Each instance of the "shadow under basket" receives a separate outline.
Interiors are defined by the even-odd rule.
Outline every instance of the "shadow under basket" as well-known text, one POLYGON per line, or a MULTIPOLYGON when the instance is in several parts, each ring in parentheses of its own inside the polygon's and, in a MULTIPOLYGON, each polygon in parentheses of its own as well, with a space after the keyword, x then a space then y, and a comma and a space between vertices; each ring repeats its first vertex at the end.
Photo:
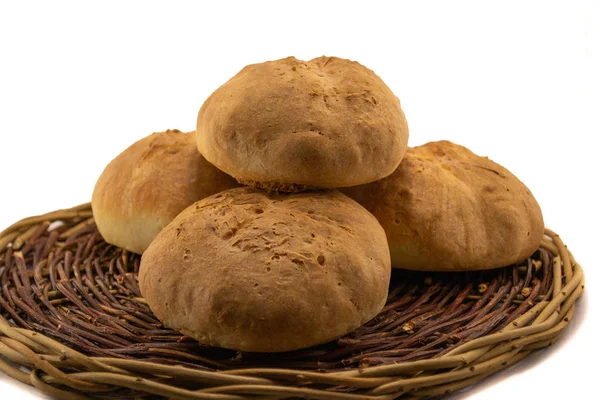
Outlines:
POLYGON ((446 394, 471 385, 517 362, 535 350, 549 345, 557 340, 572 318, 576 300, 582 295, 584 283, 583 271, 557 235, 548 230, 540 247, 531 258, 519 264, 489 271, 462 273, 424 273, 394 270, 387 303, 380 314, 364 326, 331 343, 294 352, 265 354, 243 353, 205 346, 163 326, 152 313, 140 293, 137 281, 140 257, 106 243, 97 231, 89 203, 80 206, 22 220, 0 233, 0 371, 53 397, 64 399, 159 399, 250 399, 259 398, 374 399, 421 398, 446 394))

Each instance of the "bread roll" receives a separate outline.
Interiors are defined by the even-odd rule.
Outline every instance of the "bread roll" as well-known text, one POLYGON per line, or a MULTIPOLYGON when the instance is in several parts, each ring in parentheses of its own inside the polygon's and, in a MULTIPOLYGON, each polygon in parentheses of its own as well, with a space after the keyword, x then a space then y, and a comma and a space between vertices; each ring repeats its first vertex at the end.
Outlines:
POLYGON ((408 150, 402 163, 392 175, 377 182, 348 189, 343 191, 364 206, 375 215, 385 229, 388 238, 393 266, 413 270, 463 271, 497 268, 521 261, 531 255, 539 247, 544 231, 543 217, 539 205, 527 187, 505 168, 484 157, 477 156, 466 148, 446 141, 428 143, 408 150))
POLYGON ((275 352, 290 351, 330 341, 357 328, 375 316, 385 305, 391 270, 389 252, 384 232, 375 218, 357 203, 337 191, 280 195, 245 187, 226 191, 202 200, 187 208, 162 230, 142 256, 139 278, 141 291, 155 315, 168 326, 207 345, 252 352, 275 352))
POLYGON ((135 253, 141 254, 162 228, 166 225, 182 210, 196 201, 226 189, 238 186, 235 180, 208 163, 197 150, 194 133, 183 133, 177 130, 169 130, 165 132, 155 133, 138 141, 115 158, 105 169, 96 184, 92 198, 92 209, 98 229, 107 242, 135 253))
POLYGON ((400 162, 407 146, 408 128, 399 100, 376 74, 358 63, 334 57, 320 57, 307 62, 291 57, 247 66, 210 96, 199 111, 197 123, 197 146, 207 160, 244 184, 284 191, 295 191, 307 188, 328 188, 352 186, 374 181, 392 173, 400 162))

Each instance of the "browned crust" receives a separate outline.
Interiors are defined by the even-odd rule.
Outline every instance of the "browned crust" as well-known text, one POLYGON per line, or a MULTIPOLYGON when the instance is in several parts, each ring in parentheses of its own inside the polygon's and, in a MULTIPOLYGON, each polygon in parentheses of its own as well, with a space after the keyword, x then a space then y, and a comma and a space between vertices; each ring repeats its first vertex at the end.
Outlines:
POLYGON ((478 270, 505 266, 525 259, 537 249, 543 237, 544 223, 540 207, 528 188, 508 170, 485 157, 478 156, 466 148, 446 141, 428 143, 408 150, 402 163, 392 175, 380 181, 343 190, 346 194, 358 201, 376 216, 386 231, 392 255, 392 264, 396 267, 418 270, 478 270))
POLYGON ((375 218, 357 203, 337 191, 327 191, 296 194, 276 194, 245 187, 225 191, 196 203, 185 210, 159 234, 142 257, 139 279, 142 293, 155 314, 167 325, 209 345, 252 352, 277 352, 294 350, 330 341, 359 327, 377 314, 385 304, 391 269, 385 233, 375 218))
POLYGON ((210 96, 199 111, 197 123, 197 138, 199 151, 214 165, 242 182, 263 182, 262 187, 270 187, 277 181, 284 189, 286 184, 325 188, 350 186, 374 181, 392 173, 400 162, 406 149, 408 138, 408 128, 399 100, 375 73, 356 62, 334 57, 319 57, 307 62, 289 57, 284 59, 247 66, 210 96))
POLYGON ((154 133, 140 140, 129 147, 108 164, 96 183, 92 198, 92 206, 98 228, 107 242, 139 254, 143 252, 158 232, 186 207, 198 200, 223 190, 238 186, 235 180, 207 162, 197 150, 194 133, 183 133, 178 130, 154 133))

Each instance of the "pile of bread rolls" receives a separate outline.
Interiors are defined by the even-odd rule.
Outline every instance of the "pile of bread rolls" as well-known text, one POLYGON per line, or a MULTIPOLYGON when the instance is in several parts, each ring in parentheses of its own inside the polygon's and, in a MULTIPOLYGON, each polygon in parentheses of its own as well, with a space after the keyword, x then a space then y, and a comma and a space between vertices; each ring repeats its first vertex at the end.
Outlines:
POLYGON ((540 208, 528 188, 505 168, 447 140, 408 149, 408 127, 399 100, 375 73, 358 63, 334 57, 320 57, 307 62, 290 58, 247 66, 217 90, 201 105, 195 133, 172 130, 153 134, 132 145, 110 163, 99 178, 91 201, 98 229, 107 242, 142 255, 139 277, 140 290, 154 313, 166 325, 207 345, 252 352, 289 351, 324 343, 349 333, 379 314, 386 301, 392 267, 416 270, 465 271, 501 267, 526 259, 540 246, 544 226, 540 208))

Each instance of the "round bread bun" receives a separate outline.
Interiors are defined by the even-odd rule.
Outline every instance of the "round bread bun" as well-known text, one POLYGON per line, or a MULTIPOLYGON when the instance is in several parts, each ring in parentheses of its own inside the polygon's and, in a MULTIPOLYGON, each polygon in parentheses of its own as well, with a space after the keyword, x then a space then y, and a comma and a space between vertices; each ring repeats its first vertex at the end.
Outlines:
POLYGON ((346 194, 356 200, 374 214, 385 229, 388 238, 393 266, 410 270, 461 271, 488 269, 506 266, 524 260, 536 250, 540 244, 544 233, 544 224, 540 207, 527 187, 509 171, 485 157, 478 156, 466 148, 446 141, 428 143, 408 150, 402 163, 392 175, 377 182, 344 190, 346 194))
POLYGON ((296 191, 308 188, 329 188, 353 186, 378 180, 392 173, 400 162, 407 146, 408 128, 399 100, 375 73, 356 62, 334 57, 319 57, 307 62, 291 57, 247 66, 213 93, 200 108, 197 123, 197 146, 207 160, 244 184, 280 191, 296 191))
POLYGON ((156 316, 168 326, 204 344, 249 352, 280 352, 294 350, 328 342, 357 328, 378 314, 385 305, 391 272, 389 251, 383 230, 375 218, 357 203, 337 191, 294 194, 274 194, 247 187, 226 191, 202 200, 187 208, 160 233, 142 256, 139 278, 141 292, 156 316))
POLYGON ((196 201, 224 190, 239 186, 235 180, 207 162, 197 150, 194 133, 183 133, 177 130, 168 130, 164 132, 155 133, 140 140, 128 148, 108 164, 96 183, 92 198, 93 215, 100 233, 107 242, 135 253, 141 254, 163 227, 185 208, 196 201))

